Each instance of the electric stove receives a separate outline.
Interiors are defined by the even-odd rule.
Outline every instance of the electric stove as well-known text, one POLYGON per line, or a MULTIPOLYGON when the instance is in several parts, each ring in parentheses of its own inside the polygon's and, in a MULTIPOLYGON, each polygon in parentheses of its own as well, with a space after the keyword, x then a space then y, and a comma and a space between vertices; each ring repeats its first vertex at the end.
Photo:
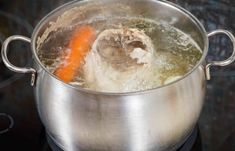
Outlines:
MULTIPOLYGON (((0 147, 0 151, 14 151, 18 150, 27 151, 41 151, 58 150, 51 140, 46 137, 44 128, 39 119, 34 99, 33 90, 30 84, 30 75, 17 74, 10 71, 5 67, 0 58, 0 147)), ((235 150, 235 88, 235 64, 225 68, 215 68, 212 71, 212 80, 208 81, 207 92, 204 108, 198 123, 198 127, 184 144, 177 150, 182 151, 231 151, 235 150)), ((8 37, 15 34, 19 34, 30 37, 35 26, 45 15, 58 6, 70 1, 68 0, 0 0, 0 44, 8 37)), ((193 13, 202 23, 208 32, 220 28, 226 29, 231 31, 235 34, 235 0, 169 0, 180 5, 193 13)), ((232 48, 226 37, 220 36, 210 39, 210 45, 209 54, 206 60, 222 60, 230 55, 232 48)), ((10 61, 19 66, 31 66, 31 56, 29 44, 20 42, 13 42, 10 47, 11 51, 9 53, 10 61)))
MULTIPOLYGON (((201 140, 200 131, 199 133, 199 129, 197 126, 189 137, 183 144, 183 145, 176 150, 177 151, 202 151, 201 140)), ((47 140, 45 144, 44 149, 43 151, 63 151, 59 146, 55 144, 51 138, 47 135, 47 140)))

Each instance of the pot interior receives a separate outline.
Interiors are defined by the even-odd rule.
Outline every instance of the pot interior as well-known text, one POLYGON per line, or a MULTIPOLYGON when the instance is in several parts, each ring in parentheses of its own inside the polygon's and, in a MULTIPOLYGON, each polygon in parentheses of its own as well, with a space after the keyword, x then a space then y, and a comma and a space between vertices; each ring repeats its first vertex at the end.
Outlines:
MULTIPOLYGON (((39 23, 34 32, 32 42, 32 47, 34 55, 38 64, 39 64, 53 76, 45 67, 41 62, 38 55, 43 46, 46 42, 50 41, 50 36, 55 32, 61 29, 70 27, 83 22, 91 22, 95 20, 106 20, 106 22, 112 21, 115 18, 142 18, 146 19, 153 20, 163 25, 168 25, 176 28, 188 35, 197 43, 197 45, 203 54, 200 60, 195 66, 188 74, 197 68, 202 62, 207 54, 208 42, 205 31, 203 27, 196 18, 189 13, 183 9, 172 3, 163 1, 145 0, 132 0, 128 1, 122 0, 103 0, 99 1, 91 0, 84 1, 75 1, 67 4, 59 8, 52 12, 48 15, 39 23)), ((67 41, 61 41, 59 39, 51 44, 56 45, 67 41)), ((63 33, 59 36, 64 37, 63 33)), ((45 46, 43 49, 48 49, 45 46)))

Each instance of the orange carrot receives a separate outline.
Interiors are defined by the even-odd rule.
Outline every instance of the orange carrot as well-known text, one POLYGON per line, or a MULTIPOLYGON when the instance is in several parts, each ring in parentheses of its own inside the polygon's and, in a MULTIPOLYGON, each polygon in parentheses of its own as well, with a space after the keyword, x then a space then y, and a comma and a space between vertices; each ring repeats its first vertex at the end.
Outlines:
POLYGON ((64 64, 60 65, 57 69, 54 74, 59 78, 65 82, 67 83, 72 81, 74 78, 76 74, 76 71, 80 68, 81 64, 89 50, 90 50, 91 45, 95 38, 95 30, 91 27, 87 25, 85 26, 83 26, 76 29, 72 36, 69 44, 70 52, 66 58, 64 64))

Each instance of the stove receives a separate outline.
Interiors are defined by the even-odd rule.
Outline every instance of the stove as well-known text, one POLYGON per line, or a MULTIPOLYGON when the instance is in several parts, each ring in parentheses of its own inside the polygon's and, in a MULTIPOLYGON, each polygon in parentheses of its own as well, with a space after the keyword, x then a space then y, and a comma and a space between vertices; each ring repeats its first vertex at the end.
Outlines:
MULTIPOLYGON (((175 151, 202 151, 201 139, 200 132, 198 127, 196 127, 192 133, 182 146, 178 149, 175 151)), ((42 151, 63 151, 60 147, 55 144, 51 138, 47 135, 46 136, 47 140, 44 147, 45 150, 42 151)))
MULTIPOLYGON (((17 74, 10 71, 5 67, 0 58, 0 148, 1 151, 14 151, 18 150, 29 151, 57 151, 58 149, 47 136, 38 116, 34 99, 32 87, 30 85, 30 75, 17 74)), ((225 68, 216 68, 212 73, 212 80, 208 82, 207 94, 203 111, 198 123, 198 127, 181 147, 178 151, 219 151, 223 150, 228 151, 235 149, 235 99, 235 64, 225 68)), ((30 37, 32 33, 33 29, 42 17, 55 8, 69 1, 70 0, 9 0, 0 0, 0 45, 9 35, 19 34, 30 37)), ((193 13, 202 23, 205 27, 207 31, 211 31, 220 28, 228 29, 235 34, 235 21, 234 17, 235 11, 235 0, 169 0, 182 6, 193 13)), ((11 44, 9 55, 10 61, 19 66, 31 66, 31 56, 29 44, 20 42, 15 42, 11 44)), ((211 39, 211 44, 207 60, 219 60, 228 57, 231 53, 231 45, 225 37, 219 36, 211 39)))

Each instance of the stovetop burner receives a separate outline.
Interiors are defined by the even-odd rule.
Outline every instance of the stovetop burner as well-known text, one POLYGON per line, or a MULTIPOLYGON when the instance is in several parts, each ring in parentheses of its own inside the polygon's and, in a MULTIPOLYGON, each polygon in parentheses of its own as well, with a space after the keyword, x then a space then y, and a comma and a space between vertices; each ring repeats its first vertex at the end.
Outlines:
POLYGON ((14 123, 14 122, 13 118, 9 115, 8 115, 5 113, 0 113, 0 119, 1 123, 0 128, 0 135, 6 133, 13 127, 14 123))
MULTIPOLYGON (((198 127, 196 127, 192 133, 182 146, 177 150, 175 151, 202 151, 201 139, 200 132, 198 127)), ((44 149, 43 151, 63 151, 62 149, 55 144, 51 138, 47 135, 46 137, 47 141, 45 142, 44 149)))
POLYGON ((202 147, 201 140, 200 131, 198 127, 196 127, 193 132, 190 136, 186 141, 177 151, 202 151, 202 147))

